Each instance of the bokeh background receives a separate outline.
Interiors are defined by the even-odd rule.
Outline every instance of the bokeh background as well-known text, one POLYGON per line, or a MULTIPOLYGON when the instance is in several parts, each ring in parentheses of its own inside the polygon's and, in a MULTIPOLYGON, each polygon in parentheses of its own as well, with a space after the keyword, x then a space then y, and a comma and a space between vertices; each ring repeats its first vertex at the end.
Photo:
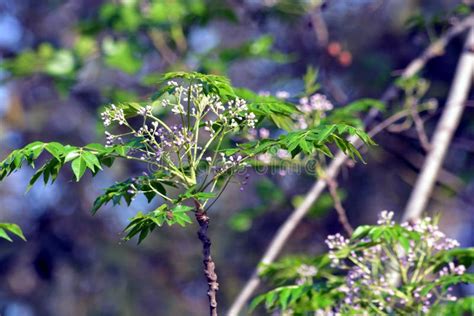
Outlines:
MULTIPOLYGON (((5 157, 11 150, 35 140, 64 142, 76 145, 105 141, 98 115, 102 106, 110 102, 144 100, 152 94, 157 75, 170 70, 191 70, 228 75, 235 86, 273 93, 287 90, 292 96, 303 88, 302 78, 309 64, 318 69, 322 90, 337 107, 361 97, 379 98, 403 68, 446 29, 471 11, 468 2, 449 0, 327 0, 203 0, 0 0, 0 158, 5 157)), ((201 270, 200 245, 195 236, 197 228, 194 224, 185 229, 164 227, 156 231, 141 245, 121 240, 128 219, 138 211, 148 211, 154 207, 139 199, 130 207, 108 207, 95 216, 90 215, 90 206, 102 189, 141 170, 132 164, 117 164, 109 172, 74 183, 72 173, 65 173, 51 186, 37 186, 25 195, 27 182, 33 171, 26 168, 0 183, 0 221, 19 223, 29 241, 0 242, 0 316, 73 315, 205 315, 207 311, 206 285, 201 270)), ((253 172, 242 193, 237 180, 211 211, 214 259, 217 263, 221 288, 219 295, 222 311, 228 306, 252 271, 275 232, 315 179, 304 175, 257 174, 253 172)), ((400 133, 385 132, 376 137, 377 145, 363 152, 368 164, 358 163, 345 167, 339 179, 340 191, 351 224, 375 223, 377 213, 385 209, 392 210, 400 217, 423 160, 423 152, 413 128, 400 133)), ((427 211, 443 213, 442 228, 464 246, 474 245, 474 106, 469 102, 448 154, 443 171, 427 211)), ((315 205, 285 247, 285 254, 325 252, 324 236, 341 230, 329 195, 325 194, 315 205)), ((442 55, 430 61, 420 75, 431 83, 427 98, 436 98, 441 106, 424 122, 430 136, 449 90, 464 35, 452 41, 442 55)), ((465 286, 461 291, 473 294, 473 290, 465 286)))

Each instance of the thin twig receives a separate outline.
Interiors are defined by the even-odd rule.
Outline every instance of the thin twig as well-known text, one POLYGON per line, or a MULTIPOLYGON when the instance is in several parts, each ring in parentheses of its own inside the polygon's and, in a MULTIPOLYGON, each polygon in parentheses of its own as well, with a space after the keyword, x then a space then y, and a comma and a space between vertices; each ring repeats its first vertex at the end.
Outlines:
MULTIPOLYGON (((382 149, 388 154, 394 157, 403 161, 411 167, 417 170, 421 170, 421 168, 425 159, 424 155, 416 153, 407 153, 404 149, 400 150, 395 150, 395 149, 385 145, 382 149)), ((458 193, 462 190, 465 185, 463 181, 459 177, 445 169, 441 169, 439 173, 438 180, 439 184, 443 186, 456 193, 458 193)), ((412 184, 414 184, 414 180, 412 184)))
POLYGON ((351 236, 353 232, 353 228, 350 223, 348 219, 347 214, 338 195, 338 194, 337 190, 338 186, 337 182, 333 179, 327 179, 328 187, 330 193, 333 199, 334 203, 334 207, 338 215, 338 217, 339 221, 348 235, 349 236, 351 236))
POLYGON ((166 63, 170 65, 174 63, 178 58, 177 54, 170 48, 166 42, 166 40, 163 33, 157 29, 153 29, 148 32, 148 36, 149 36, 154 46, 166 63))
MULTIPOLYGON (((296 227, 322 193, 326 186, 326 179, 319 179, 313 186, 307 194, 302 203, 292 212, 288 218, 279 229, 267 248, 258 266, 269 264, 273 262, 296 227)), ((452 27, 442 36, 436 41, 431 44, 419 57, 413 60, 401 74, 402 79, 411 77, 420 71, 425 65, 428 60, 440 54, 451 39, 472 25, 474 19, 474 15, 471 15, 458 24, 452 27)), ((240 312, 254 292, 260 283, 259 274, 261 270, 257 267, 245 285, 228 311, 227 315, 232 316, 238 316, 240 312)), ((325 174, 327 178, 335 178, 339 170, 345 163, 348 158, 343 153, 339 151, 326 170, 325 174)), ((396 86, 392 85, 386 90, 381 99, 382 102, 387 102, 397 95, 398 90, 396 86)), ((374 108, 369 111, 367 119, 365 121, 366 125, 370 123, 380 112, 374 108)), ((351 136, 350 140, 356 142, 357 138, 351 136)))
POLYGON ((412 115, 412 118, 415 125, 415 129, 417 133, 420 143, 423 149, 427 152, 430 150, 431 146, 430 141, 429 143, 428 137, 425 130, 423 121, 419 115, 417 109, 416 110, 418 101, 416 100, 412 100, 410 107, 412 115))
POLYGON ((458 63, 453 83, 442 115, 434 133, 432 140, 433 147, 428 153, 423 166, 422 170, 409 199, 403 217, 402 221, 419 218, 424 210, 427 204, 446 154, 452 138, 459 124, 466 102, 469 90, 472 84, 472 78, 474 74, 474 25, 473 25, 466 40, 464 51, 458 63))

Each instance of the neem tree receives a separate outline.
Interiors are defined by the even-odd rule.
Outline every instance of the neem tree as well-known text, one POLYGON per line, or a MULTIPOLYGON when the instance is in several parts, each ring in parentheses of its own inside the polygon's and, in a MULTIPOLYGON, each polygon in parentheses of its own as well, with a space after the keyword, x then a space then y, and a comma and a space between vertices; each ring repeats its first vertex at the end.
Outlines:
POLYGON ((204 271, 208 284, 210 315, 217 315, 217 297, 218 285, 215 264, 211 256, 211 241, 208 235, 209 218, 208 211, 227 185, 231 177, 247 166, 253 157, 262 154, 273 154, 280 150, 288 151, 291 157, 312 156, 317 152, 331 156, 328 145, 332 143, 352 157, 359 154, 346 137, 354 134, 367 143, 372 143, 371 139, 361 130, 343 123, 332 124, 331 119, 321 116, 303 129, 290 131, 274 139, 270 138, 250 141, 244 136, 265 120, 283 128, 294 125, 292 121, 302 112, 292 104, 270 96, 258 96, 247 91, 233 89, 225 77, 195 73, 168 73, 161 78, 159 88, 149 104, 127 103, 108 106, 101 115, 106 131, 107 145, 93 144, 79 147, 52 142, 47 143, 36 141, 12 152, 0 165, 0 181, 22 167, 25 162, 36 170, 29 183, 28 189, 42 176, 45 184, 55 181, 61 169, 68 163, 78 182, 89 168, 93 176, 103 170, 104 166, 110 167, 118 158, 144 163, 144 173, 113 185, 95 200, 92 210, 93 214, 110 201, 115 205, 124 201, 129 205, 137 195, 143 194, 149 202, 156 198, 163 204, 147 214, 138 213, 125 229, 127 240, 137 235, 139 243, 158 226, 178 224, 184 226, 192 221, 188 214, 193 211, 199 227, 198 236, 202 244, 204 271), (244 96, 254 101, 248 102, 238 96, 244 96), (44 152, 50 155, 46 160, 41 157, 44 152), (41 166, 34 165, 39 161, 41 166), (165 119, 167 113, 172 114, 165 119))

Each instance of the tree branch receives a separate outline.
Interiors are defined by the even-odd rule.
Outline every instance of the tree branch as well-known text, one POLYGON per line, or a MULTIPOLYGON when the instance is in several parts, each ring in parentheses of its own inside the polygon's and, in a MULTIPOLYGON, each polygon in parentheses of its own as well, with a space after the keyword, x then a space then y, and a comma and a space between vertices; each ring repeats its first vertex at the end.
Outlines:
POLYGON ((353 232, 353 228, 350 223, 348 219, 347 214, 338 195, 337 190, 338 186, 337 182, 333 179, 327 179, 328 188, 334 202, 334 207, 337 213, 340 224, 341 224, 348 235, 349 237, 351 236, 353 232))
POLYGON ((474 74, 474 24, 471 28, 464 47, 464 51, 459 60, 454 79, 444 110, 433 136, 430 149, 425 160, 421 173, 417 180, 406 207, 403 217, 403 221, 419 218, 426 206, 440 170, 448 148, 454 133, 458 126, 465 106, 469 90, 472 85, 472 78, 474 74))
POLYGON ((215 271, 215 264, 211 256, 211 241, 208 236, 209 218, 206 212, 198 201, 195 201, 196 210, 195 215, 197 221, 200 227, 198 233, 198 237, 202 244, 203 250, 203 255, 204 273, 208 283, 208 291, 210 314, 212 316, 217 316, 217 292, 219 288, 219 285, 217 281, 217 275, 215 271))
MULTIPOLYGON (((325 179, 319 179, 310 190, 301 204, 292 212, 288 218, 278 230, 260 261, 259 266, 269 264, 273 262, 296 227, 322 193, 327 184, 325 179)), ((451 39, 472 25, 474 18, 473 14, 456 25, 452 27, 442 36, 438 40, 434 42, 417 58, 410 63, 401 74, 402 79, 411 77, 420 71, 425 65, 428 60, 440 54, 451 39)), ((227 316, 238 316, 240 312, 254 292, 260 283, 259 273, 261 268, 257 268, 245 285, 232 305, 228 312, 227 316)), ((347 159, 347 158, 340 150, 335 156, 331 163, 325 171, 326 179, 335 178, 347 159)), ((397 95, 398 90, 396 86, 392 85, 386 90, 381 99, 382 102, 387 102, 397 95)), ((380 112, 374 108, 369 111, 367 119, 365 121, 366 125, 370 123, 380 112)), ((358 143, 355 137, 351 137, 350 140, 358 143)), ((375 128, 381 128, 379 123, 375 128)))

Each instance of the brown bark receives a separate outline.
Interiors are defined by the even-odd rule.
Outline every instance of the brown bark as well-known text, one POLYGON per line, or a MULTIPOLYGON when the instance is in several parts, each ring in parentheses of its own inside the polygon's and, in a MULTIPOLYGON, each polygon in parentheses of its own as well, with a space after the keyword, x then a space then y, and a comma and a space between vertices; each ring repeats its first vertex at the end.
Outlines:
POLYGON ((203 250, 203 255, 204 273, 208 283, 208 290, 207 294, 209 298, 210 316, 217 316, 217 292, 219 288, 219 285, 217 281, 217 275, 215 271, 215 264, 211 256, 211 241, 207 234, 209 225, 209 218, 206 212, 202 207, 200 203, 196 201, 195 203, 196 207, 196 211, 195 216, 200 228, 198 232, 198 237, 202 244, 203 250))

